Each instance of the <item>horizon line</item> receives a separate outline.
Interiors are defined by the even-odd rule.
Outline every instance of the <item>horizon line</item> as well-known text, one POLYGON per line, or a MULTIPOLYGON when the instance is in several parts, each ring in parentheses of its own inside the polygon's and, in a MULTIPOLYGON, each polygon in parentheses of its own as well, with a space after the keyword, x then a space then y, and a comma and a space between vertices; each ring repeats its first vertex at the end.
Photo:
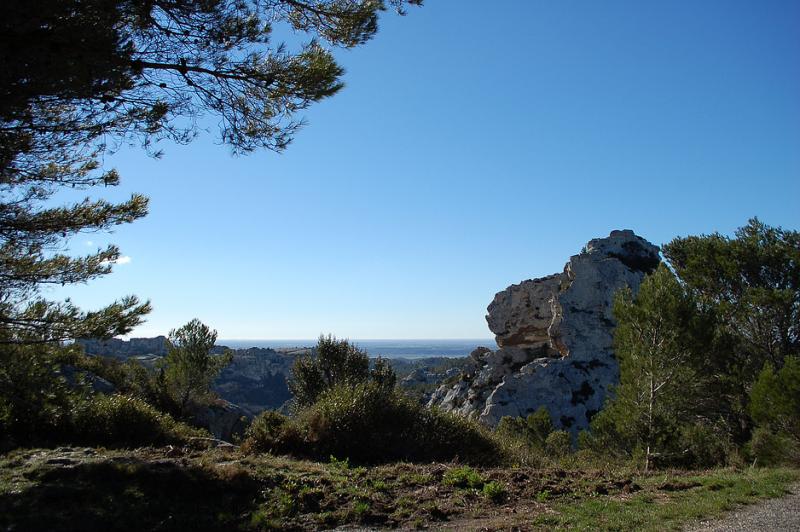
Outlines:
MULTIPOLYGON (((337 339, 343 339, 357 341, 436 341, 449 340, 453 341, 490 340, 494 341, 494 338, 465 337, 466 338, 358 338, 340 337, 336 336, 337 339)), ((218 341, 228 340, 229 341, 301 341, 316 340, 320 337, 316 337, 312 338, 219 338, 218 341)))

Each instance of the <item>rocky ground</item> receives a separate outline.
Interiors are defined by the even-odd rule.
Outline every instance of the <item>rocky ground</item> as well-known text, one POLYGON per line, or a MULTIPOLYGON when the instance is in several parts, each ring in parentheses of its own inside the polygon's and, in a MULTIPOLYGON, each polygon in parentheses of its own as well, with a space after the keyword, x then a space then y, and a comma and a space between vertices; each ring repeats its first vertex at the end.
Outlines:
POLYGON ((0 457, 0 530, 102 531, 111 530, 321 530, 342 527, 368 529, 411 529, 418 528, 468 530, 634 529, 653 530, 677 529, 704 516, 713 516, 740 503, 785 493, 785 487, 798 478, 797 472, 779 470, 684 472, 661 472, 646 476, 628 472, 558 468, 541 469, 521 468, 470 469, 456 464, 394 464, 372 467, 356 467, 345 462, 317 463, 270 456, 244 456, 231 446, 202 450, 206 442, 198 439, 195 447, 125 450, 74 448, 17 450, 0 457))

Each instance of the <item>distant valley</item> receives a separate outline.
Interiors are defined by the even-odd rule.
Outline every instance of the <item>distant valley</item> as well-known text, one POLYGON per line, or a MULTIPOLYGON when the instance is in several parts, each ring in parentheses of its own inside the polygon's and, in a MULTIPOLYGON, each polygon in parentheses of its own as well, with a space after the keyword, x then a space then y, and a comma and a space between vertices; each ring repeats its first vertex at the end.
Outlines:
MULTIPOLYGON (((298 356, 312 353, 315 341, 233 340, 214 347, 216 354, 229 349, 233 351, 233 362, 223 370, 213 388, 221 398, 238 406, 250 418, 265 410, 285 410, 291 397, 287 383, 293 363, 298 356)), ((379 354, 389 359, 398 376, 398 383, 421 401, 426 402, 433 390, 445 380, 458 375, 462 366, 467 363, 467 355, 482 340, 366 340, 355 342, 373 356, 379 354)), ((151 367, 167 353, 167 339, 164 335, 151 338, 142 338, 98 340, 83 339, 78 341, 88 355, 109 357, 121 360, 132 359, 151 367)))

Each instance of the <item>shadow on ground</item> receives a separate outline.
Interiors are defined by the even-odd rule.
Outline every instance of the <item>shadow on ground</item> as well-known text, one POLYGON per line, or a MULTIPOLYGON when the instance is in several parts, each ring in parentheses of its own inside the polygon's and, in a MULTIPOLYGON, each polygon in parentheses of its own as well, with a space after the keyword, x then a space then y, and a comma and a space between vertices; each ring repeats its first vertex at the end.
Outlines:
POLYGON ((259 485, 246 474, 222 479, 201 467, 180 464, 170 460, 151 462, 127 458, 60 467, 36 469, 25 475, 34 484, 21 491, 0 495, 0 529, 9 530, 53 531, 206 530, 237 530, 242 528, 244 519, 251 513, 257 497, 259 485))

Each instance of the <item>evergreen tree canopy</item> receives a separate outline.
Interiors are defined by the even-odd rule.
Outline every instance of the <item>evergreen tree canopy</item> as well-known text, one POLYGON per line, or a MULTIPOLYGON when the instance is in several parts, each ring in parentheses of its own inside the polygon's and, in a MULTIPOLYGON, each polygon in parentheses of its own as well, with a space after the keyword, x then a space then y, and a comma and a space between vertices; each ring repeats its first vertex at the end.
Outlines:
POLYGON ((371 370, 367 353, 348 341, 329 336, 320 336, 313 356, 304 356, 296 358, 292 371, 292 376, 288 384, 294 397, 295 407, 302 408, 314 404, 324 391, 339 385, 354 386, 369 381, 374 383, 380 390, 391 391, 396 383, 396 374, 387 361, 379 357, 371 370))
POLYGON ((785 359, 784 365, 779 371, 775 371, 771 364, 767 363, 752 388, 749 409, 756 427, 749 446, 753 456, 765 463, 800 463, 800 358, 790 356, 785 359))
POLYGON ((660 455, 670 463, 719 463, 729 443, 743 444, 749 440, 756 455, 776 459, 787 447, 797 448, 797 387, 797 359, 800 337, 800 233, 767 226, 753 218, 730 239, 718 234, 676 238, 662 249, 671 266, 662 265, 644 280, 634 300, 628 290, 619 293, 613 309, 618 322, 614 337, 616 354, 620 364, 620 384, 606 408, 591 421, 595 440, 629 451, 642 451, 647 468, 651 457, 660 455))
POLYGON ((776 372, 770 364, 766 365, 753 385, 750 409, 753 419, 758 425, 780 433, 784 433, 791 436, 796 442, 800 443, 800 359, 793 357, 788 357, 783 368, 776 372))
POLYGON ((220 139, 238 154, 261 148, 283 151, 302 122, 296 113, 340 90, 342 69, 321 43, 350 48, 364 43, 376 33, 378 13, 390 6, 401 12, 405 4, 422 4, 419 0, 53 0, 5 0, 0 3, 0 199, 0 344, 56 341, 83 336, 106 337, 129 332, 150 309, 131 295, 97 312, 83 312, 68 301, 56 304, 38 296, 41 285, 80 283, 108 273, 121 252, 113 245, 81 258, 66 254, 66 239, 82 232, 101 231, 139 219, 147 214, 147 198, 136 194, 122 204, 93 199, 55 207, 51 196, 64 187, 80 190, 98 186, 114 186, 120 181, 116 171, 101 168, 98 157, 125 142, 140 142, 152 155, 159 155, 153 146, 160 138, 187 143, 198 132, 198 119, 207 114, 218 119, 220 139), (272 39, 272 29, 281 25, 307 37, 307 42, 294 51, 272 39))
POLYGON ((737 364, 739 370, 752 381, 767 361, 780 369, 786 356, 800 354, 800 232, 771 227, 754 218, 737 231, 733 239, 717 234, 677 238, 665 246, 663 252, 681 280, 697 294, 705 303, 715 305, 728 332, 737 344, 728 357, 729 364, 737 364))
POLYGON ((169 333, 169 353, 163 361, 164 381, 167 392, 176 406, 178 416, 185 416, 190 405, 201 403, 210 395, 213 382, 222 370, 233 361, 233 357, 231 351, 221 355, 212 355, 211 351, 217 339, 217 331, 211 329, 196 318, 169 333))
POLYGON ((715 397, 732 430, 734 439, 740 443, 748 440, 753 427, 748 408, 752 385, 766 363, 780 370, 786 357, 800 355, 800 232, 769 226, 753 218, 731 238, 716 233, 675 239, 663 247, 663 252, 680 279, 704 307, 712 309, 718 317, 714 345, 707 345, 702 354, 702 367, 698 368, 701 373, 710 376, 708 394, 715 397))
POLYGON ((615 353, 620 363, 620 384, 615 390, 615 396, 593 422, 593 430, 616 433, 629 450, 642 450, 645 456, 645 470, 650 467, 652 457, 675 449, 678 428, 699 411, 704 383, 703 376, 693 369, 693 362, 709 343, 708 338, 714 334, 710 316, 699 311, 698 302, 665 265, 661 264, 655 272, 644 279, 635 300, 629 288, 618 292, 614 304, 614 315, 618 322, 614 336, 615 353))

